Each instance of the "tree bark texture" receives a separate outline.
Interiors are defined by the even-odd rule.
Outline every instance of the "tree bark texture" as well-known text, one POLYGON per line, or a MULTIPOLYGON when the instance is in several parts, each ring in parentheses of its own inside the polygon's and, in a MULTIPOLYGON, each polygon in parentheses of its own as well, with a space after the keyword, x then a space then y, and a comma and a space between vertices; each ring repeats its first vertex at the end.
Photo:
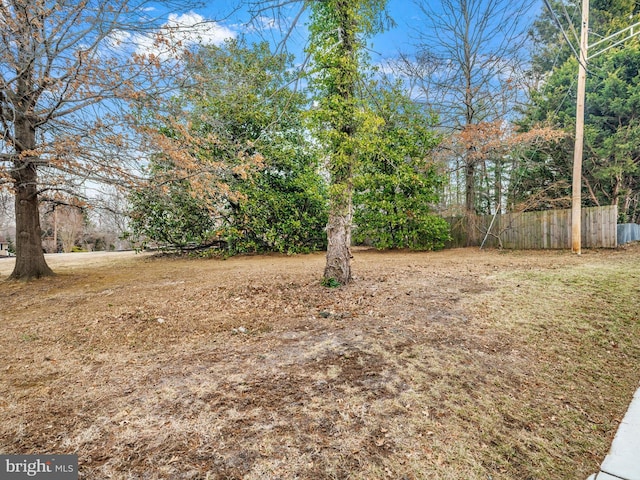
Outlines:
POLYGON ((352 209, 351 202, 351 194, 349 194, 349 200, 344 204, 331 209, 329 216, 327 227, 327 233, 328 243, 326 259, 326 264, 323 277, 326 280, 334 279, 342 285, 349 283, 352 279, 350 262, 352 257, 350 248, 351 242, 352 209))
POLYGON ((16 120, 15 125, 17 158, 13 163, 12 177, 14 182, 16 229, 16 263, 10 279, 26 280, 54 275, 46 262, 42 246, 38 194, 37 171, 36 159, 28 155, 35 147, 35 130, 28 118, 23 117, 16 120))

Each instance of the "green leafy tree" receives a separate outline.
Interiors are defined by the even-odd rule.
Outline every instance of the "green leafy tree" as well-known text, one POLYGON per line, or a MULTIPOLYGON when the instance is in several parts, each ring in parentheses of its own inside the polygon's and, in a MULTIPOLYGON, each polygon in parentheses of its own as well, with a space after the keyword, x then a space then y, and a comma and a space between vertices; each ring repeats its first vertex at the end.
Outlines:
MULTIPOLYGON (((590 60, 587 84, 585 119, 585 155, 583 160, 582 191, 583 203, 587 206, 610 204, 618 205, 621 221, 640 221, 640 44, 635 39, 620 47, 612 49, 590 60)), ((532 196, 541 200, 534 208, 555 206, 559 197, 568 200, 573 150, 573 135, 575 131, 575 87, 578 65, 575 57, 568 57, 563 63, 548 73, 548 78, 533 96, 522 125, 525 130, 539 123, 548 123, 566 132, 568 141, 546 146, 533 153, 520 171, 521 181, 514 186, 514 198, 523 201, 532 196)), ((617 1, 613 2, 596 2, 592 7, 594 30, 606 34, 621 28, 620 18, 635 14, 637 9, 635 2, 617 1)), ((543 18, 536 24, 550 38, 548 21, 543 18)), ((550 52, 557 52, 557 47, 552 41, 548 46, 550 52)), ((544 67, 549 62, 537 64, 544 67)))
MULTIPOLYGON (((574 0, 549 0, 549 4, 555 16, 545 7, 534 22, 533 27, 530 31, 531 44, 533 52, 532 73, 541 76, 546 76, 552 71, 562 65, 578 51, 578 41, 581 16, 581 2, 574 0), (567 40, 571 41, 572 49, 567 40), (562 31, 558 25, 562 25, 562 31)), ((629 19, 640 13, 640 5, 634 0, 590 0, 590 29, 602 38, 629 26, 629 19)), ((593 38, 589 43, 597 41, 593 38)))
POLYGON ((409 248, 417 250, 429 250, 441 248, 449 237, 449 224, 433 213, 432 206, 438 202, 444 177, 430 157, 439 140, 433 129, 434 118, 422 105, 414 103, 404 94, 399 86, 374 90, 371 107, 380 120, 380 126, 374 131, 355 180, 354 210, 354 241, 359 242, 369 242, 377 248, 409 248))
POLYGON ((229 185, 236 193, 235 198, 229 198, 222 212, 224 217, 221 233, 229 242, 230 249, 237 252, 260 251, 276 251, 284 253, 293 253, 324 248, 326 241, 324 230, 327 216, 325 183, 318 172, 317 152, 307 138, 303 117, 308 101, 305 93, 289 88, 297 80, 292 67, 293 57, 282 53, 274 55, 266 42, 249 48, 241 42, 231 41, 223 48, 209 48, 201 50, 193 63, 196 70, 205 83, 206 90, 191 99, 201 120, 196 123, 197 128, 215 129, 220 136, 228 135, 245 150, 259 154, 261 159, 260 169, 247 176, 235 175, 229 185))
POLYGON ((144 248, 150 240, 162 249, 185 249, 209 244, 212 239, 216 238, 215 222, 204 201, 193 194, 188 181, 173 178, 171 166, 154 158, 150 167, 152 180, 154 185, 134 190, 129 197, 131 208, 129 214, 131 219, 130 228, 134 239, 138 239, 144 248))
MULTIPOLYGON (((189 57, 189 69, 196 87, 186 90, 177 102, 186 120, 172 121, 177 115, 168 116, 166 125, 159 130, 163 140, 177 140, 181 148, 170 142, 164 151, 170 158, 170 170, 160 177, 152 175, 155 184, 164 188, 163 194, 148 197, 157 200, 158 221, 181 211, 192 214, 187 225, 168 223, 164 228, 193 229, 187 237, 189 242, 207 240, 214 230, 218 238, 227 241, 228 252, 274 251, 292 253, 322 248, 325 244, 323 227, 326 223, 326 198, 323 179, 318 172, 316 153, 305 136, 302 113, 308 102, 306 96, 289 88, 294 80, 291 65, 292 58, 284 54, 273 55, 266 43, 249 47, 242 41, 232 40, 219 47, 209 46, 200 49, 189 57)), ((144 216, 144 202, 137 211, 144 216)))
POLYGON ((333 280, 343 285, 351 281, 350 251, 352 232, 354 176, 362 143, 359 142, 359 134, 363 124, 367 122, 367 113, 356 93, 366 67, 364 43, 367 36, 382 29, 381 16, 387 0, 328 0, 320 2, 311 2, 310 33, 308 52, 311 58, 310 83, 317 104, 311 116, 318 141, 327 151, 327 168, 330 176, 329 197, 329 219, 327 225, 328 241, 326 263, 323 277, 326 284, 333 280))
POLYGON ((238 189, 242 196, 235 206, 230 224, 225 230, 231 246, 234 250, 239 252, 256 251, 274 251, 282 253, 298 253, 318 250, 326 247, 326 235, 324 229, 327 220, 326 201, 326 186, 313 165, 298 162, 299 157, 288 162, 284 159, 275 160, 264 170, 260 171, 238 185, 238 189))

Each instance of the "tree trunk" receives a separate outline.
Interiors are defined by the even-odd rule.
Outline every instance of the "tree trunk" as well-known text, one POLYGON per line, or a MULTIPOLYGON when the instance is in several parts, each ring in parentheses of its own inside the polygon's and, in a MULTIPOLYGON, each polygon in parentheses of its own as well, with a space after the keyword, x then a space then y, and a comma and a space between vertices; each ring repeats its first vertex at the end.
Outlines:
POLYGON ((38 197, 37 188, 37 168, 29 154, 35 147, 35 131, 27 118, 16 119, 15 125, 18 159, 14 163, 12 174, 14 183, 16 228, 16 263, 13 271, 9 278, 19 280, 26 280, 53 275, 53 272, 46 263, 42 246, 38 197))
POLYGON ((351 200, 351 194, 348 194, 348 198, 343 205, 336 205, 332 207, 329 216, 327 227, 327 231, 328 245, 326 259, 326 264, 323 277, 325 281, 330 281, 334 279, 343 286, 352 280, 351 273, 350 260, 352 256, 350 248, 351 242, 352 209, 351 200))
POLYGON ((494 214, 502 214, 503 187, 502 176, 503 167, 503 163, 501 159, 496 159, 495 164, 494 193, 494 203, 495 205, 494 214))
POLYGON ((37 194, 37 180, 36 167, 31 163, 26 163, 18 170, 14 170, 15 188, 16 240, 16 263, 10 279, 25 280, 53 275, 53 272, 46 263, 42 246, 39 210, 37 194))
POLYGON ((467 158, 465 168, 465 214, 467 218, 467 246, 472 246, 479 245, 478 232, 478 222, 476 204, 475 179, 476 175, 476 171, 474 162, 471 158, 467 158))
POLYGON ((346 2, 337 4, 335 14, 337 18, 339 46, 337 55, 340 60, 337 65, 329 68, 334 69, 333 84, 329 90, 329 95, 339 98, 339 105, 333 106, 333 127, 339 134, 333 143, 329 163, 329 170, 331 174, 331 184, 329 198, 329 218, 327 226, 328 245, 325 269, 323 279, 329 285, 335 281, 342 285, 348 284, 352 280, 350 261, 352 256, 350 249, 351 245, 353 178, 356 155, 354 148, 356 130, 354 101, 358 64, 357 60, 356 17, 351 9, 357 4, 346 2))

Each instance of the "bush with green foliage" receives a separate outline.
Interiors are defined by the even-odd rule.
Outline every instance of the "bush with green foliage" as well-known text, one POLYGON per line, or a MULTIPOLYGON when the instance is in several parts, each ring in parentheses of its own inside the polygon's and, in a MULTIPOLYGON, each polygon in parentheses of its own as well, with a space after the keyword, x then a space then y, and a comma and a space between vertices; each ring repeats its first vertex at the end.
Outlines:
POLYGON ((168 183, 165 190, 153 182, 160 182, 159 174, 160 168, 154 161, 151 168, 152 172, 152 184, 133 191, 129 198, 131 208, 129 213, 131 221, 130 225, 133 237, 137 240, 142 248, 146 247, 150 242, 161 249, 184 249, 206 245, 216 236, 215 221, 202 199, 193 196, 189 191, 188 181, 176 181, 168 183))
MULTIPOLYGON (((175 100, 189 116, 187 124, 192 138, 208 136, 216 141, 207 148, 194 148, 189 158, 197 167, 186 176, 168 161, 162 168, 151 168, 150 187, 131 195, 134 234, 179 248, 195 245, 205 245, 214 238, 226 242, 227 254, 270 251, 296 253, 319 249, 327 245, 324 230, 327 221, 325 184, 318 170, 317 152, 310 145, 303 123, 303 112, 308 102, 304 92, 292 91, 288 86, 293 81, 290 56, 272 53, 266 43, 248 47, 240 40, 230 40, 222 46, 204 46, 189 58, 191 71, 198 88, 185 90, 183 95, 175 100), (217 173, 216 180, 204 185, 197 175, 198 169, 211 172, 213 164, 217 173), (238 169, 238 159, 249 157, 259 160, 251 169, 238 169)), ((167 136, 174 136, 179 128, 160 127, 167 136)))
POLYGON ((437 166, 430 159, 431 152, 438 145, 439 139, 434 133, 432 116, 403 93, 400 86, 394 85, 374 91, 375 97, 371 99, 373 109, 379 117, 378 126, 371 131, 370 140, 355 181, 354 210, 354 240, 358 243, 367 243, 379 248, 408 248, 416 250, 431 250, 443 248, 449 237, 449 224, 433 212, 433 205, 438 202, 443 180, 437 166))
POLYGON ((233 222, 222 228, 222 235, 229 241, 229 249, 235 252, 250 252, 273 251, 283 253, 302 253, 326 248, 326 234, 324 230, 327 221, 326 198, 326 187, 315 170, 293 161, 286 166, 281 164, 279 169, 269 168, 258 172, 237 186, 243 195, 232 213, 233 222))

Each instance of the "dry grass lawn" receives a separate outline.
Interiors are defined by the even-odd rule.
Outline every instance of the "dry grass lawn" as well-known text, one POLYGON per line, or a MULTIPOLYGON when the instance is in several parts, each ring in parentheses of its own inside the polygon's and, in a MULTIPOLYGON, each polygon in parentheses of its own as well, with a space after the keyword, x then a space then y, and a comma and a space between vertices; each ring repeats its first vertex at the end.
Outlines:
MULTIPOLYGON (((324 255, 239 257, 226 260, 181 259, 124 254, 55 256, 49 260, 59 276, 29 283, 0 282, 0 452, 4 454, 78 453, 81 479, 395 479, 583 479, 598 469, 640 378, 640 245, 612 251, 587 251, 579 258, 567 252, 507 252, 464 249, 432 253, 356 251, 354 261, 355 282, 346 288, 328 289, 319 285, 324 255)), ((0 260, 0 275, 10 274, 11 260, 0 260)))

